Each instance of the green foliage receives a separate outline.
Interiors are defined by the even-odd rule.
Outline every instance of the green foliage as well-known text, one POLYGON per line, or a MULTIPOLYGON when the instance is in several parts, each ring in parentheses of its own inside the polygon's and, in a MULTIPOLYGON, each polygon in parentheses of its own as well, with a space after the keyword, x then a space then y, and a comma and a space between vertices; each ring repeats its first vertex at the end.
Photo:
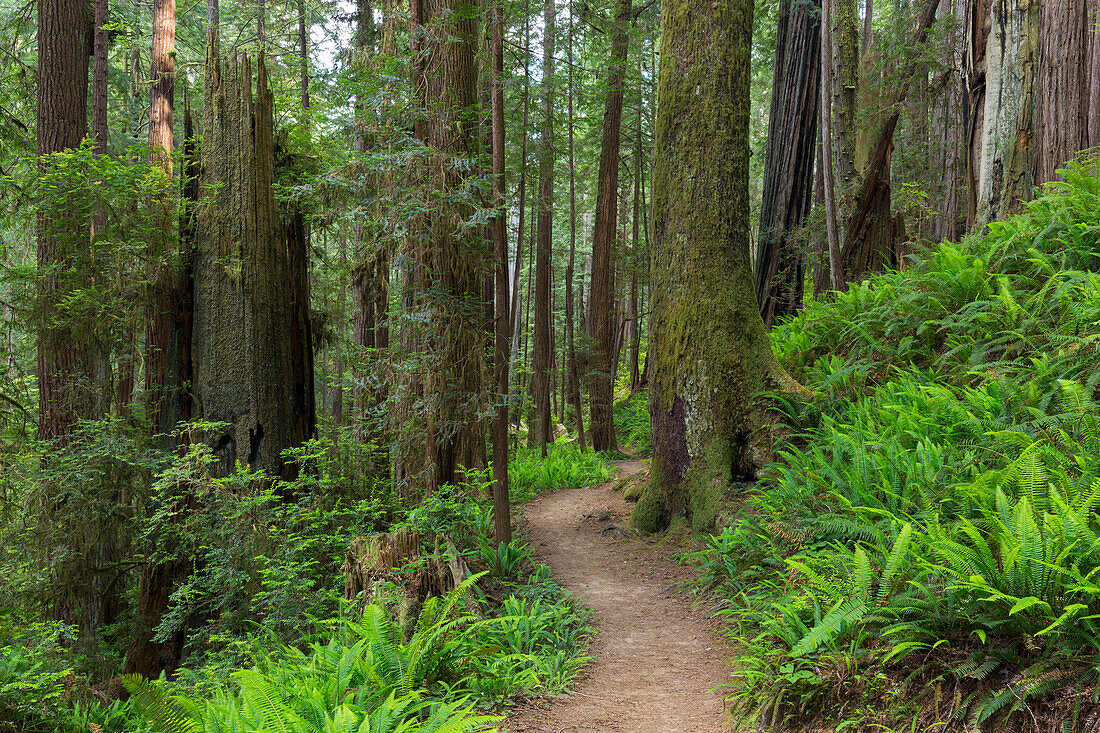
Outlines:
POLYGON ((62 624, 36 624, 27 628, 22 625, 25 620, 6 614, 0 617, 0 721, 8 721, 24 730, 47 730, 60 719, 66 692, 66 681, 72 678, 72 670, 66 663, 62 642, 71 640, 70 630, 62 624))
POLYGON ((195 675, 191 691, 131 676, 123 681, 134 697, 136 709, 158 733, 196 733, 204 730, 329 732, 355 730, 375 732, 454 732, 483 730, 500 718, 475 713, 474 706, 504 701, 518 695, 528 696, 560 691, 573 680, 586 659, 581 652, 591 632, 584 613, 558 591, 554 598, 508 597, 497 615, 481 619, 463 612, 463 604, 477 575, 445 597, 428 599, 408 642, 383 606, 369 605, 360 621, 340 619, 325 622, 323 631, 306 647, 278 644, 259 653, 252 667, 232 672, 229 684, 203 682, 195 675))
POLYGON ((967 695, 956 701, 953 721, 996 727, 1061 686, 1095 686, 1100 647, 1100 514, 1100 374, 1096 369, 1100 324, 1100 280, 1092 271, 1100 251, 1097 170, 1071 165, 1064 183, 1053 186, 1020 217, 991 225, 985 235, 934 248, 903 272, 886 273, 838 294, 832 301, 809 301, 803 314, 773 331, 774 348, 791 371, 817 393, 809 404, 772 399, 788 433, 736 525, 713 537, 695 557, 703 574, 699 585, 723 597, 722 612, 747 643, 734 692, 742 711, 808 724, 868 706, 895 711, 888 722, 938 722, 919 701, 944 678, 965 681, 967 695))
POLYGON ((648 400, 648 393, 644 391, 617 402, 614 407, 614 415, 616 434, 621 444, 631 453, 639 457, 649 457, 652 452, 648 400))
POLYGON ((573 444, 554 445, 546 459, 542 459, 538 450, 530 449, 520 449, 509 465, 509 476, 511 484, 511 495, 513 502, 527 501, 544 492, 566 488, 578 488, 606 481, 611 476, 611 467, 607 459, 591 450, 583 452, 573 444))
POLYGON ((444 485, 406 513, 402 524, 424 536, 446 535, 460 547, 473 547, 491 534, 492 520, 492 506, 483 501, 485 497, 491 497, 493 481, 490 468, 483 471, 469 470, 465 471, 465 480, 457 486, 444 485))
POLYGON ((480 545, 479 554, 481 559, 493 575, 504 580, 511 580, 518 579, 525 566, 531 562, 531 553, 527 548, 513 541, 507 543, 501 542, 495 548, 486 540, 480 545))

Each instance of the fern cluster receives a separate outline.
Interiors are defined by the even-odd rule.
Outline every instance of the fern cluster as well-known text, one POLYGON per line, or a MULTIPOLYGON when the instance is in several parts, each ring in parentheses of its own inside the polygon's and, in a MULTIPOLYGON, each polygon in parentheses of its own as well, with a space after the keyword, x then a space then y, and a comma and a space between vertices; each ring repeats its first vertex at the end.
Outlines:
POLYGON ((477 710, 515 695, 538 695, 563 688, 573 678, 585 658, 577 653, 590 631, 574 604, 560 598, 555 602, 508 598, 498 615, 481 619, 464 608, 478 578, 474 575, 444 598, 431 598, 424 604, 414 632, 408 640, 382 606, 369 605, 360 621, 334 620, 308 647, 281 646, 263 653, 252 667, 234 672, 229 683, 176 688, 134 677, 125 679, 140 711, 156 733, 203 733, 207 731, 266 733, 461 733, 486 730, 501 718, 477 710))
POLYGON ((777 725, 783 718, 879 729, 904 723, 946 730, 1001 730, 1019 715, 1030 715, 1038 701, 1076 706, 1056 712, 1071 725, 1095 711, 1100 670, 1100 454, 1100 277, 1090 270, 1100 264, 1100 168, 1075 165, 1022 215, 957 244, 945 243, 915 260, 907 270, 878 276, 826 301, 810 301, 802 315, 774 330, 774 346, 786 365, 818 395, 810 405, 773 399, 788 428, 784 443, 741 521, 713 539, 698 557, 707 584, 747 645, 734 694, 742 709, 777 725), (929 703, 948 683, 955 687, 951 704, 929 703))

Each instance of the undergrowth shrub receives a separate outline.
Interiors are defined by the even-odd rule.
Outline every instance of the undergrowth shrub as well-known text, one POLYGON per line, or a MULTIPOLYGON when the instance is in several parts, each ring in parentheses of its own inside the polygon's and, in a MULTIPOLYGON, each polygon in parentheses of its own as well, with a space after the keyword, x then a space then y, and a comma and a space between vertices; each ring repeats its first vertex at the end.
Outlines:
POLYGON ((609 480, 612 469, 607 459, 592 450, 582 451, 574 444, 558 444, 551 448, 545 460, 537 449, 520 448, 509 465, 509 476, 511 484, 511 497, 513 502, 528 501, 543 492, 567 488, 579 488, 609 480))
POLYGON ((507 597, 497 612, 481 618, 467 604, 476 575, 443 598, 430 598, 424 605, 412 637, 407 640, 383 606, 369 605, 358 622, 342 618, 322 623, 323 629, 304 645, 269 644, 259 652, 252 666, 210 681, 201 670, 174 686, 133 677, 125 679, 138 710, 156 731, 244 730, 262 733, 269 731, 332 733, 354 730, 375 733, 460 733, 484 730, 501 718, 477 710, 519 696, 535 696, 560 691, 573 681, 586 658, 582 651, 591 633, 586 615, 559 591, 553 598, 507 597))
POLYGON ((1100 675, 1100 387, 1100 277, 1088 269, 1100 265, 1100 167, 1075 165, 1020 217, 990 225, 982 235, 941 245, 915 260, 909 268, 853 285, 829 301, 809 301, 802 314, 773 330, 774 349, 791 372, 816 393, 807 404, 771 397, 783 428, 782 444, 738 523, 710 539, 697 558, 701 588, 720 597, 719 608, 745 646, 731 697, 745 719, 786 730, 843 723, 845 730, 1075 730, 1100 714, 1096 691, 1100 675))

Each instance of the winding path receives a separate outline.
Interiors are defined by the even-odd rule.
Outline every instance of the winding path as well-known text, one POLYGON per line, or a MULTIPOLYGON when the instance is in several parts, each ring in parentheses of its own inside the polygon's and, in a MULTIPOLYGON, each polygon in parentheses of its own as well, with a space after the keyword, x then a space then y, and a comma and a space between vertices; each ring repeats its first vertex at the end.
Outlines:
MULTIPOLYGON (((501 729, 514 733, 728 733, 731 727, 723 708, 722 693, 712 688, 729 681, 733 650, 728 641, 715 633, 715 625, 693 612, 672 587, 685 571, 662 555, 654 544, 623 534, 619 528, 629 526, 630 506, 608 484, 556 492, 529 503, 524 526, 536 555, 552 567, 558 579, 595 613, 598 634, 590 652, 595 658, 574 693, 558 698, 547 707, 526 706, 515 711, 501 729)), ((645 469, 641 460, 618 463, 619 477, 645 469)))

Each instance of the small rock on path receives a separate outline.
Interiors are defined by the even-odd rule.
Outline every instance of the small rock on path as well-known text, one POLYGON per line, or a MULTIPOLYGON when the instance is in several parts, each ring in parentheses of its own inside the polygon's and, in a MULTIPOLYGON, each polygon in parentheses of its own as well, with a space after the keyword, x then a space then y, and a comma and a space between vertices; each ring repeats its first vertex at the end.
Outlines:
MULTIPOLYGON (((553 700, 548 709, 528 705, 513 712, 500 730, 521 733, 728 733, 732 727, 723 707, 723 693, 712 689, 729 681, 733 646, 716 632, 715 624, 694 613, 673 588, 685 572, 644 539, 604 531, 610 524, 628 528, 631 508, 608 483, 582 489, 564 490, 543 496, 527 505, 525 527, 535 554, 552 567, 558 580, 595 613, 596 638, 589 653, 596 657, 573 693, 553 700)), ((628 475, 646 469, 643 461, 619 462, 617 475, 628 475)))

